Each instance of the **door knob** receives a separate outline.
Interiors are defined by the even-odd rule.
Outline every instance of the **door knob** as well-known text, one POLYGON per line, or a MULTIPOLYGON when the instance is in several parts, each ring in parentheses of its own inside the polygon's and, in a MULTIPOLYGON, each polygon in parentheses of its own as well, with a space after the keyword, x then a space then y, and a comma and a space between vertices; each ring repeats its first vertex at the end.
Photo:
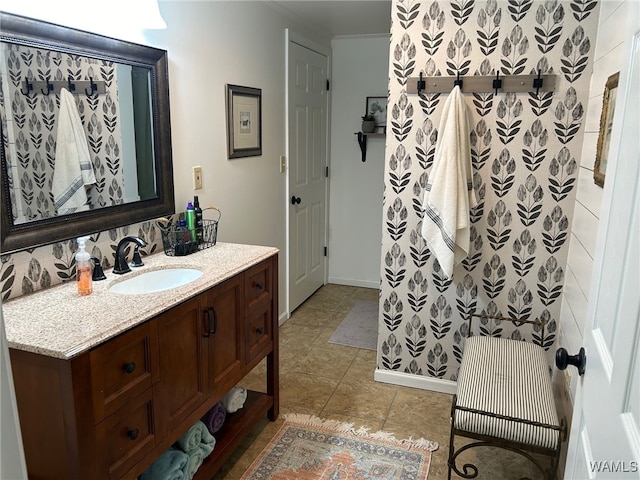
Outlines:
POLYGON ((301 198, 294 195, 293 197, 292 195, 291 201, 292 205, 299 204, 301 203, 301 198))
POLYGON ((579 375, 582 376, 585 371, 586 361, 586 357, 584 348, 580 348, 579 354, 575 355, 568 355, 567 350, 563 348, 559 348, 556 352, 555 361, 557 367, 561 370, 565 370, 569 364, 577 367, 579 375))

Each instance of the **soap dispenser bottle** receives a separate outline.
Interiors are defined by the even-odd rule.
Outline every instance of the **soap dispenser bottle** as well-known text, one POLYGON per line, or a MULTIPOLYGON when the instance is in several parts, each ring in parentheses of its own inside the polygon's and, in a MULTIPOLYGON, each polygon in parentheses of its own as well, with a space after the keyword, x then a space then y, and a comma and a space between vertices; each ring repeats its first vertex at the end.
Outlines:
POLYGON ((76 275, 78 294, 82 296, 88 295, 92 293, 92 274, 91 257, 89 253, 85 251, 86 241, 90 238, 87 236, 77 238, 78 250, 75 257, 76 267, 76 275))

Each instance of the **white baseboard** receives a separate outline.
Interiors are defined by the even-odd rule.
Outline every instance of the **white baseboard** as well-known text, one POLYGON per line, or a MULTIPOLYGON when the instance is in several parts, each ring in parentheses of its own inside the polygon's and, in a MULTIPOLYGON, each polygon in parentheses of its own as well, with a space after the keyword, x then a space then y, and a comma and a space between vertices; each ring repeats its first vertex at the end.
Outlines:
POLYGON ((284 313, 280 314, 278 321, 278 325, 281 326, 289 317, 288 312, 282 312, 284 313))
POLYGON ((429 377, 388 370, 376 369, 374 375, 374 380, 385 383, 416 388, 426 390, 449 394, 455 394, 457 382, 449 380, 445 380, 429 377))
POLYGON ((336 284, 340 285, 353 286, 367 288, 380 289, 380 281, 371 281, 350 279, 328 276, 328 283, 336 284))

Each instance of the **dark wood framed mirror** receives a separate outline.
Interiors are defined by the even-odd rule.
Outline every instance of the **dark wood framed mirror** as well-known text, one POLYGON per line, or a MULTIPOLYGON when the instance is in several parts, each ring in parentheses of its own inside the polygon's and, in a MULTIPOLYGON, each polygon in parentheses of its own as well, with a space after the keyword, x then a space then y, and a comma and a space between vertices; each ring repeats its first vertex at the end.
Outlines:
POLYGON ((10 14, 0 12, 0 123, 2 144, 0 149, 2 189, 1 230, 0 252, 8 253, 140 222, 175 212, 172 159, 167 51, 10 14), (60 112, 60 92, 63 87, 72 94, 85 133, 96 182, 85 188, 87 200, 83 211, 69 212, 57 209, 53 202, 52 179, 56 161, 57 116, 60 112))

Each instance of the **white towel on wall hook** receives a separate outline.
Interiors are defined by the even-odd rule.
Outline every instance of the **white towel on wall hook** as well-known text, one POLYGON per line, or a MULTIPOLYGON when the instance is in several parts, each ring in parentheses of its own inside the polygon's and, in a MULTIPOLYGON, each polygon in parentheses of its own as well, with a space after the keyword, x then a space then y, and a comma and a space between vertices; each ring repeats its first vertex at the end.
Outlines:
POLYGON ((433 165, 424 194, 423 205, 424 215, 421 232, 430 250, 436 257, 444 273, 448 278, 452 278, 454 266, 467 256, 469 249, 470 225, 469 210, 478 204, 472 184, 471 154, 467 108, 459 86, 455 86, 445 102, 439 126, 438 135, 433 165))
POLYGON ((73 95, 63 87, 60 91, 60 107, 58 115, 54 171, 52 185, 52 191, 58 216, 89 209, 85 186, 97 183, 89 153, 87 141, 85 134, 73 95))

